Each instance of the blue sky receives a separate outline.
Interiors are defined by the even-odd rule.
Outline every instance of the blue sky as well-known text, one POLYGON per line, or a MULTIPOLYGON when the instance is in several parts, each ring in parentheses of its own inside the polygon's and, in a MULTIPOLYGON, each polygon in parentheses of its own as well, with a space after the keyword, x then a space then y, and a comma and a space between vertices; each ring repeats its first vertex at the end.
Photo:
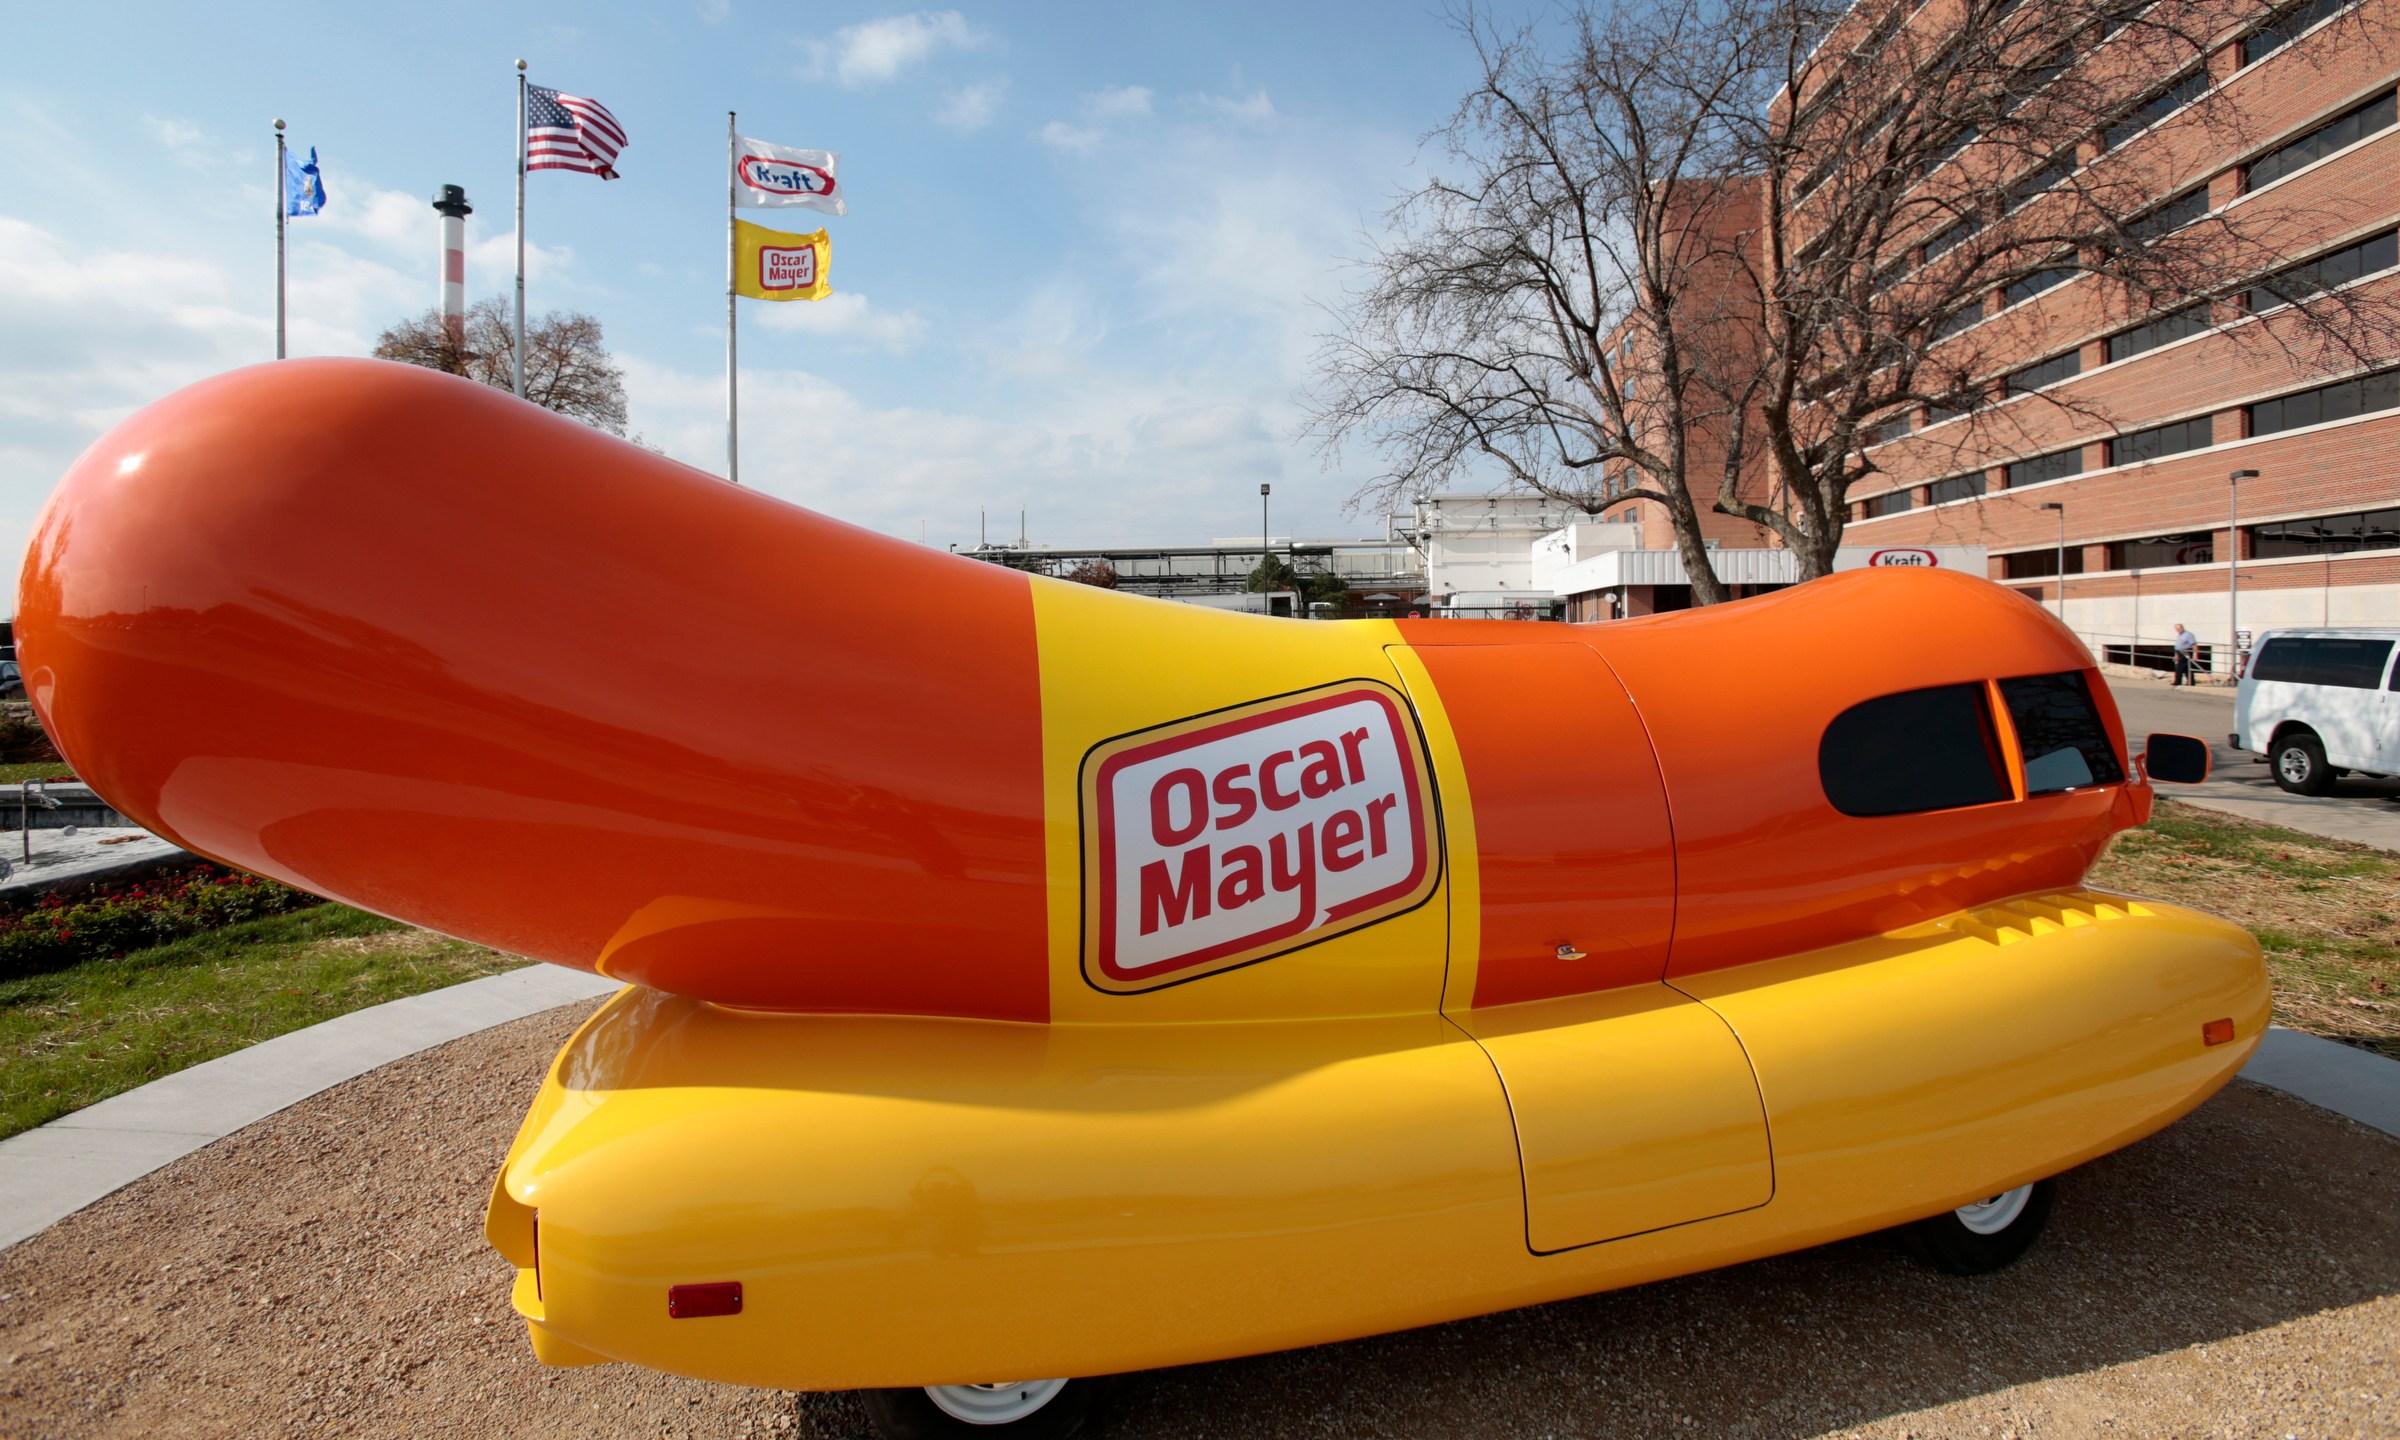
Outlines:
POLYGON ((583 7, 476 5, 201 7, 186 4, 14 7, 0 64, 0 542, 16 555, 57 474, 109 424, 180 384, 272 355, 272 118, 320 154, 331 201, 324 215, 290 222, 294 354, 365 354, 384 325, 435 302, 437 221, 426 201, 443 182, 469 191, 469 295, 500 294, 510 283, 515 57, 542 83, 606 102, 631 134, 616 183, 551 171, 530 177, 531 306, 593 312, 627 370, 635 431, 676 457, 721 471, 724 123, 733 108, 749 136, 840 152, 852 212, 744 211, 779 228, 832 230, 834 299, 815 305, 743 302, 744 479, 776 494, 907 538, 972 543, 981 504, 1009 534, 1023 505, 1036 543, 1165 542, 1254 533, 1260 481, 1274 482, 1277 533, 1381 533, 1382 518, 1341 513, 1359 473, 1329 472, 1295 431, 1315 336, 1384 208, 1432 157, 1419 144, 1472 82, 1472 53, 1432 5, 1243 3, 903 8, 687 2, 583 7))

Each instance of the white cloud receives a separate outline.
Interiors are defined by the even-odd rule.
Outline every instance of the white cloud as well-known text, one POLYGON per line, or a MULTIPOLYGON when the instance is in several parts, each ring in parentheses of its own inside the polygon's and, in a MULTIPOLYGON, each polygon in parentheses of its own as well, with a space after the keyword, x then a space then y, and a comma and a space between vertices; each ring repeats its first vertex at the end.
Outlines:
POLYGON ((696 16, 703 25, 715 26, 724 24, 731 16, 731 0, 697 0, 694 9, 696 16))
POLYGON ((804 74, 811 79, 831 78, 848 87, 859 88, 885 83, 943 51, 975 49, 990 44, 990 35, 971 24, 955 9, 894 16, 844 27, 829 41, 804 41, 809 60, 804 74))
POLYGON ((195 125, 178 119, 145 116, 144 120, 153 137, 186 164, 202 163, 213 158, 215 150, 205 132, 195 125))
POLYGON ((1275 119, 1277 112, 1265 90, 1259 89, 1244 97, 1236 98, 1204 93, 1195 97, 1195 102, 1201 109, 1242 123, 1259 124, 1275 119))
POLYGON ((893 351, 904 351, 920 341, 927 327, 919 316, 909 311, 894 313, 873 309, 865 294, 836 292, 819 301, 776 304, 765 307, 760 323, 765 329, 857 342, 893 351))
POLYGON ((1098 129, 1071 125, 1066 122, 1054 120, 1044 125, 1037 137, 1045 144, 1057 149, 1079 153, 1087 153, 1097 147, 1104 136, 1098 129))
POLYGON ((1114 119, 1148 115, 1152 113, 1153 92, 1146 86, 1122 86, 1091 93, 1084 97, 1083 107, 1086 113, 1098 119, 1114 119))
POLYGON ((951 91, 934 115, 936 123, 958 134, 969 134, 986 128, 995 117, 1007 89, 1006 80, 993 80, 968 85, 951 91))
POLYGON ((1080 98, 1078 111, 1087 123, 1077 124, 1062 120, 1049 121, 1038 133, 1039 140, 1055 149, 1080 154, 1090 153, 1125 123, 1152 117, 1154 93, 1148 86, 1127 85, 1087 93, 1080 98))

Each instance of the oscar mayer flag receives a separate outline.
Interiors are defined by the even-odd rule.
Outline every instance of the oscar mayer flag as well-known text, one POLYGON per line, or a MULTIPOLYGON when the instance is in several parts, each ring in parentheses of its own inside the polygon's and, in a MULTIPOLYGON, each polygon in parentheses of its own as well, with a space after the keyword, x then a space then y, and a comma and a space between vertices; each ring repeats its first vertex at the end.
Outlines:
POLYGON ((771 301, 821 300, 831 293, 828 274, 830 250, 829 236, 823 229, 805 234, 787 233, 736 220, 736 290, 739 295, 771 301))

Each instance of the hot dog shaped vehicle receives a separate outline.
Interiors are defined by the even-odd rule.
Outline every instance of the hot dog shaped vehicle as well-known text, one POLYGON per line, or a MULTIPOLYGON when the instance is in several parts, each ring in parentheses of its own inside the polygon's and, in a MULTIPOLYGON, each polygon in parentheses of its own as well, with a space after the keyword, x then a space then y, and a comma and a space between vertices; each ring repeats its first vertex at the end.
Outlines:
POLYGON ((2081 644, 2037 607, 1987 582, 1936 571, 1842 574, 1763 599, 1601 627, 1460 622, 1274 623, 1051 582, 883 538, 737 488, 459 380, 372 362, 308 361, 237 371, 136 414, 79 459, 42 519, 21 584, 18 630, 30 694, 76 769, 118 808, 197 852, 435 929, 629 982, 560 1052, 493 1189, 487 1224, 543 1361, 618 1360, 750 1386, 875 1389, 898 1427, 1071 1426, 1077 1388, 1026 1377, 1088 1377, 1353 1337, 1667 1277, 1906 1223, 1955 1267, 2004 1263, 2039 1227, 2049 1177, 2170 1123, 2235 1073, 2267 1023, 2267 988, 2255 943, 2220 920, 2081 886, 2105 839, 2146 817, 2152 794, 2081 644))

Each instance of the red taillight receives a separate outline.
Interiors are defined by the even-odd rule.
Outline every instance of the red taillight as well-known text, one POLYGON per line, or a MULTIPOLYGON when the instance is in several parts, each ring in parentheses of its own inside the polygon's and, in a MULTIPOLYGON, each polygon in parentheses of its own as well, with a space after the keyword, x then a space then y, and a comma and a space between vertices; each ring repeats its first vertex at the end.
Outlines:
POLYGON ((743 1288, 740 1281, 676 1285, 669 1288, 668 1295, 668 1312, 671 1318, 697 1318, 740 1314, 743 1307, 743 1288))
POLYGON ((2233 1020, 2229 1018, 2221 1018, 2204 1023, 2202 1030, 2202 1034, 2205 1045, 2211 1047, 2229 1042, 2235 1038, 2235 1028, 2233 1020))

